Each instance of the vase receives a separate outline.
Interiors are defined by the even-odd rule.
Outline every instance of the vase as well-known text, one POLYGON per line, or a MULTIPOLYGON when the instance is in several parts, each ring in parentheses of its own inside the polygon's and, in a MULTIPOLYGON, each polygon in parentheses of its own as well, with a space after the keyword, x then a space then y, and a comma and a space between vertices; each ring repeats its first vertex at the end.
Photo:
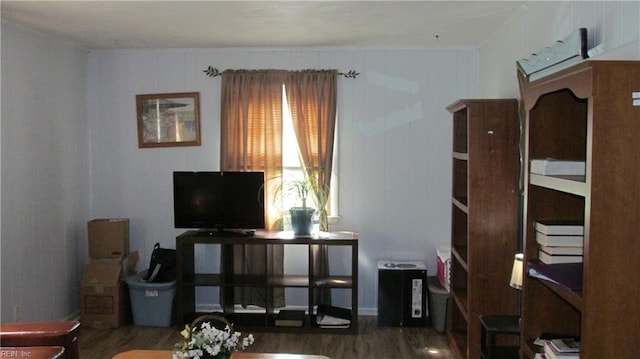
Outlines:
POLYGON ((229 359, 231 355, 230 353, 221 353, 217 355, 213 356, 205 352, 202 357, 202 359, 229 359))
POLYGON ((311 208, 294 207, 289 210, 291 217, 291 225, 294 235, 298 237, 306 236, 310 236, 313 228, 313 218, 315 213, 315 209, 311 208))

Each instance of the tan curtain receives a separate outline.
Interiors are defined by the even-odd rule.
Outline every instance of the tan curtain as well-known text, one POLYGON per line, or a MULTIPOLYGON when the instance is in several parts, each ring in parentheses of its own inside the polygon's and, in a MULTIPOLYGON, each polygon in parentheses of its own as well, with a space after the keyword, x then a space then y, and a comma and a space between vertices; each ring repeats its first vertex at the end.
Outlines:
MULTIPOLYGON (((291 110, 294 129, 299 146, 302 163, 308 173, 315 172, 323 189, 322 193, 314 193, 317 201, 319 197, 327 197, 330 189, 330 185, 336 121, 337 95, 337 70, 308 70, 288 73, 285 84, 288 103, 291 110)), ((316 245, 312 246, 312 263, 314 274, 318 276, 329 276, 329 269, 328 250, 327 246, 316 245)), ((331 304, 331 294, 330 289, 318 289, 314 296, 315 303, 331 304)), ((328 231, 328 222, 326 208, 318 208, 320 219, 320 230, 328 231)), ((326 203, 326 199, 320 202, 326 203)))
MULTIPOLYGON (((280 176, 282 168, 282 97, 283 71, 265 71, 227 70, 222 74, 221 87, 221 171, 264 171, 266 180, 280 176)), ((284 251, 282 246, 234 246, 234 264, 236 273, 263 275, 267 274, 284 275, 284 251)), ((269 293, 263 288, 245 288, 236 290, 235 302, 246 306, 251 304, 265 307, 269 304, 278 307, 284 306, 284 291, 276 288, 275 293, 269 293)), ((265 186, 265 217, 266 229, 279 230, 277 209, 271 207, 269 186, 265 186)))
MULTIPOLYGON (((299 146, 302 163, 307 172, 313 172, 317 174, 324 193, 313 193, 317 201, 319 197, 328 195, 330 187, 336 120, 337 94, 337 70, 308 70, 288 73, 285 85, 288 102, 291 110, 294 129, 299 146)), ((319 208, 321 230, 328 231, 327 213, 324 208, 319 208)))

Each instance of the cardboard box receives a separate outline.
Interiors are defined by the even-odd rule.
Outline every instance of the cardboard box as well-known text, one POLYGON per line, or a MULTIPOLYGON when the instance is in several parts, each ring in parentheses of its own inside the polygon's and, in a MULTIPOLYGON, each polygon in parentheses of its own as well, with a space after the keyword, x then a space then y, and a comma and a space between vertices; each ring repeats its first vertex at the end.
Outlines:
POLYGON ((122 264, 118 263, 106 263, 94 262, 86 265, 82 275, 81 290, 81 319, 82 325, 98 328, 115 328, 131 322, 131 312, 127 286, 125 282, 121 280, 122 264))
POLYGON ((126 277, 136 273, 136 267, 139 257, 138 252, 129 253, 129 220, 125 218, 117 218, 115 219, 94 219, 88 222, 88 238, 90 262, 84 268, 81 284, 81 320, 84 325, 99 328, 115 328, 131 322, 131 308, 128 287, 125 281, 126 277))
POLYGON ((121 266, 120 279, 124 281, 129 276, 135 275, 137 272, 136 268, 139 258, 139 253, 136 251, 129 253, 129 255, 123 258, 90 258, 90 263, 116 264, 121 266))
POLYGON ((90 258, 122 258, 128 255, 129 251, 129 220, 125 218, 119 218, 117 219, 94 219, 88 222, 88 234, 89 254, 90 258))

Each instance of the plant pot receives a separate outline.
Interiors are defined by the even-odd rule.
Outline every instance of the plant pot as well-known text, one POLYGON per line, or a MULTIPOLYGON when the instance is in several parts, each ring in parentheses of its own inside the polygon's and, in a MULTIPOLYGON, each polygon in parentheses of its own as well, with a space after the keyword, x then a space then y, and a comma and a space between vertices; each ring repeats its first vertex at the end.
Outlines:
POLYGON ((291 218, 291 225, 293 232, 295 236, 310 236, 312 232, 313 226, 313 218, 315 213, 315 209, 309 208, 294 207, 289 209, 290 214, 291 218))

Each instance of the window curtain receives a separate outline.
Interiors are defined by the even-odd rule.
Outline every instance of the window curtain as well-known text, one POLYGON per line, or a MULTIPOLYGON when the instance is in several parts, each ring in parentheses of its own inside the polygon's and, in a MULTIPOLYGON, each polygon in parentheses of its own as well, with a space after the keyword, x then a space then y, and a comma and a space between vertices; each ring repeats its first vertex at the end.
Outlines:
MULTIPOLYGON (((281 178, 282 164, 282 88, 285 72, 279 71, 226 70, 222 75, 221 86, 221 171, 264 171, 266 179, 281 178)), ((252 246, 238 246, 234 247, 234 269, 236 273, 256 275, 284 275, 284 249, 278 245, 252 246)), ((276 289, 268 293, 265 288, 238 288, 235 292, 234 304, 250 305, 282 307, 285 303, 283 289, 276 289)), ((271 204, 269 186, 265 186, 265 227, 270 230, 279 230, 278 210, 271 204)))
MULTIPOLYGON (((337 71, 331 70, 317 71, 313 70, 288 73, 285 85, 288 102, 291 110, 294 129, 299 146, 302 163, 307 172, 315 172, 318 176, 319 182, 324 193, 314 192, 317 201, 328 194, 330 187, 336 120, 337 94, 337 71)), ((327 214, 325 208, 320 208, 320 229, 324 231, 328 230, 327 214)))
MULTIPOLYGON (((299 147, 302 164, 308 174, 314 172, 318 177, 318 181, 323 190, 314 194, 317 200, 321 197, 326 197, 321 201, 315 203, 325 203, 330 189, 336 119, 337 97, 337 70, 306 70, 287 73, 285 84, 287 98, 291 111, 294 130, 299 147)), ((328 246, 314 245, 312 249, 312 264, 315 276, 329 276, 328 246)), ((330 289, 318 289, 315 295, 315 303, 331 304, 331 294, 330 289)), ((320 231, 328 231, 328 221, 326 208, 319 208, 320 226, 320 231)))

